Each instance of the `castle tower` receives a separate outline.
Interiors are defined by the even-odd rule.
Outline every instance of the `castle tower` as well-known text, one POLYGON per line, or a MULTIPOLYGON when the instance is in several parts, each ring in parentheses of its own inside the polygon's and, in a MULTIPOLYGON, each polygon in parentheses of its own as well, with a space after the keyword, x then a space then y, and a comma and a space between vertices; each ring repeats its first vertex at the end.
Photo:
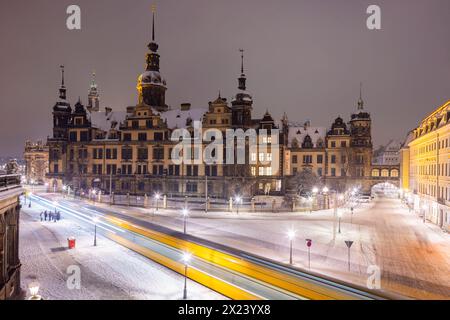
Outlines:
POLYGON ((238 92, 232 101, 232 125, 235 127, 247 127, 251 126, 251 114, 253 101, 252 97, 246 90, 246 76, 244 72, 244 50, 240 48, 241 56, 241 74, 238 80, 238 92))
MULTIPOLYGON (((372 146, 371 127, 371 118, 369 113, 364 110, 364 102, 362 96, 362 83, 360 89, 360 96, 357 105, 357 113, 351 115, 350 125, 351 145, 353 151, 352 160, 353 163, 351 175, 357 179, 361 179, 365 177, 370 177, 371 172, 372 154, 373 144, 372 146)), ((366 186, 362 180, 360 184, 365 188, 366 186)))
POLYGON ((146 56, 146 71, 139 76, 137 86, 139 97, 139 104, 145 104, 153 107, 156 111, 163 112, 168 110, 168 107, 165 102, 165 93, 167 89, 165 80, 160 73, 160 56, 157 52, 159 47, 155 40, 155 9, 153 6, 152 11, 152 39, 148 46, 150 51, 146 56))
POLYGON ((65 85, 64 74, 64 66, 60 66, 61 70, 61 85, 59 91, 59 99, 53 108, 53 138, 63 140, 67 139, 67 135, 68 125, 70 120, 71 110, 70 104, 67 101, 66 93, 67 94, 65 85))
POLYGON ((87 109, 92 112, 92 111, 97 112, 95 111, 99 111, 100 107, 99 102, 99 94, 96 82, 95 81, 95 77, 96 75, 94 71, 92 75, 92 80, 89 91, 88 96, 88 102, 87 109))

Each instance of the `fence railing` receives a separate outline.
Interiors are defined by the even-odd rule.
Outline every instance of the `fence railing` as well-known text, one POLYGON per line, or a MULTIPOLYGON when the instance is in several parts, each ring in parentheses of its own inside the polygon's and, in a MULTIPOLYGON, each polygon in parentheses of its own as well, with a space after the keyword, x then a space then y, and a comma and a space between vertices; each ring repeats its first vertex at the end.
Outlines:
POLYGON ((0 189, 10 188, 11 187, 20 186, 21 182, 21 177, 20 175, 12 174, 10 175, 0 175, 0 189))

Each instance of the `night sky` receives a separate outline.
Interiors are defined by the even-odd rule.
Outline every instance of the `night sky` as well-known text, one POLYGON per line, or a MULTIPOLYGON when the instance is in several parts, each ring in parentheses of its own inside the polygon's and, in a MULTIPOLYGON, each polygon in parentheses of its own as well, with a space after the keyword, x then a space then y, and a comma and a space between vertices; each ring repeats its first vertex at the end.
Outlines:
POLYGON ((52 108, 56 101, 60 79, 60 64, 66 65, 66 83, 70 102, 74 104, 79 96, 86 103, 91 71, 96 70, 102 105, 118 110, 137 103, 136 80, 145 67, 145 57, 150 36, 152 2, 157 4, 156 39, 160 46, 161 72, 168 84, 166 100, 173 108, 186 101, 203 108, 220 93, 229 99, 236 91, 240 65, 239 48, 244 48, 248 89, 254 96, 254 117, 261 116, 268 108, 277 120, 286 112, 291 121, 311 120, 313 126, 329 126, 338 115, 347 120, 356 107, 361 80, 366 110, 372 114, 374 145, 385 144, 391 139, 403 140, 409 130, 414 128, 420 119, 450 98, 450 0, 406 0, 372 1, 350 0, 267 1, 257 0, 167 0, 154 2, 145 0, 77 0, 73 1, 55 0, 0 0, 0 107, 2 112, 0 120, 0 156, 22 156, 24 140, 44 138, 51 134, 52 108), (69 32, 66 27, 66 7, 77 3, 82 9, 82 30, 69 32), (366 28, 366 9, 371 4, 380 5, 382 12, 382 31, 372 31, 366 28))

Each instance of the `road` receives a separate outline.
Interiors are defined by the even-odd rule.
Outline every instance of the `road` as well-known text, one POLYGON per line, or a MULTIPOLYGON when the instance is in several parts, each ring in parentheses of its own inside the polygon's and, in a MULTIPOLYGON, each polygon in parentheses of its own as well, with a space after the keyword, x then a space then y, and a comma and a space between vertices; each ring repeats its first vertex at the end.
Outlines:
MULTIPOLYGON (((22 208, 20 222, 20 249, 22 287, 25 291, 29 283, 37 281, 40 285, 40 295, 46 300, 101 300, 160 299, 164 300, 181 299, 183 294, 184 277, 102 236, 98 233, 98 246, 93 247, 93 226, 80 220, 70 219, 64 219, 58 222, 40 221, 39 213, 46 209, 34 202, 31 209, 26 206, 22 208), (67 284, 70 275, 67 271, 70 266, 80 267, 80 287, 70 289, 67 284), (75 236, 77 241, 76 249, 67 250, 67 236, 75 236)), ((226 299, 225 297, 193 281, 188 281, 188 299, 226 299)))
MULTIPOLYGON (((245 214, 239 215, 224 213, 193 213, 188 220, 188 232, 196 236, 250 252, 283 262, 288 262, 289 249, 286 231, 291 228, 297 229, 297 236, 294 242, 294 263, 298 267, 307 269, 307 250, 304 242, 306 238, 312 239, 311 260, 312 271, 330 276, 360 285, 366 285, 367 276, 367 267, 371 265, 380 266, 382 273, 381 290, 398 293, 418 299, 449 299, 450 285, 448 278, 450 262, 450 237, 431 225, 422 223, 420 219, 403 207, 398 199, 378 198, 370 204, 356 210, 351 218, 349 211, 344 211, 341 225, 342 233, 333 234, 333 216, 331 212, 319 212, 311 214, 283 215, 269 215, 245 214), (347 272, 347 250, 344 240, 355 240, 351 253, 351 271, 347 272)), ((153 210, 140 208, 118 207, 84 204, 86 206, 100 210, 112 211, 145 221, 149 221, 182 231, 183 221, 178 212, 160 211, 154 215, 153 210)))

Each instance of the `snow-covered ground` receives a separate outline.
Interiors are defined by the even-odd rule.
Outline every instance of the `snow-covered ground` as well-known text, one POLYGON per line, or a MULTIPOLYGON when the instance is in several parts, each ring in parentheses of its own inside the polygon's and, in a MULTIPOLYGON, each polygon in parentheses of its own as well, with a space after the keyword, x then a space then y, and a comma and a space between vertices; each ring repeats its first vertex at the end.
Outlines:
MULTIPOLYGON (((165 300, 182 298, 184 278, 180 275, 132 251, 127 249, 104 237, 98 236, 98 246, 93 246, 93 231, 91 226, 78 223, 68 217, 58 222, 40 222, 39 213, 44 210, 34 203, 31 209, 26 206, 21 210, 20 233, 20 257, 22 265, 22 286, 25 290, 29 283, 37 281, 40 285, 39 293, 45 299, 51 300, 62 299, 81 299, 85 300, 108 299, 158 299, 165 300), (66 270, 71 266, 79 267, 81 272, 81 288, 69 290, 66 281, 70 276, 66 270), (67 239, 70 235, 76 237, 76 248, 72 250, 67 250, 67 239)), ((188 299, 225 299, 224 297, 192 281, 188 281, 188 299)))
MULTIPOLYGON (((382 273, 381 289, 420 299, 450 299, 450 236, 433 225, 423 222, 406 208, 396 199, 381 197, 368 204, 364 204, 357 208, 352 217, 348 208, 342 210, 341 233, 337 232, 338 226, 331 210, 319 212, 297 214, 291 213, 269 214, 248 213, 236 215, 236 213, 210 213, 192 212, 188 222, 188 232, 196 236, 251 252, 287 263, 289 258, 289 242, 286 234, 289 229, 296 229, 296 236, 294 243, 294 265, 306 269, 308 265, 306 239, 312 239, 311 256, 311 271, 323 274, 364 286, 369 276, 368 267, 374 265, 379 267, 382 273), (351 251, 351 271, 347 271, 347 253, 346 240, 354 241, 351 251)), ((97 204, 97 206, 156 223, 182 231, 183 221, 179 212, 161 210, 154 216, 154 209, 119 207, 97 204)))

